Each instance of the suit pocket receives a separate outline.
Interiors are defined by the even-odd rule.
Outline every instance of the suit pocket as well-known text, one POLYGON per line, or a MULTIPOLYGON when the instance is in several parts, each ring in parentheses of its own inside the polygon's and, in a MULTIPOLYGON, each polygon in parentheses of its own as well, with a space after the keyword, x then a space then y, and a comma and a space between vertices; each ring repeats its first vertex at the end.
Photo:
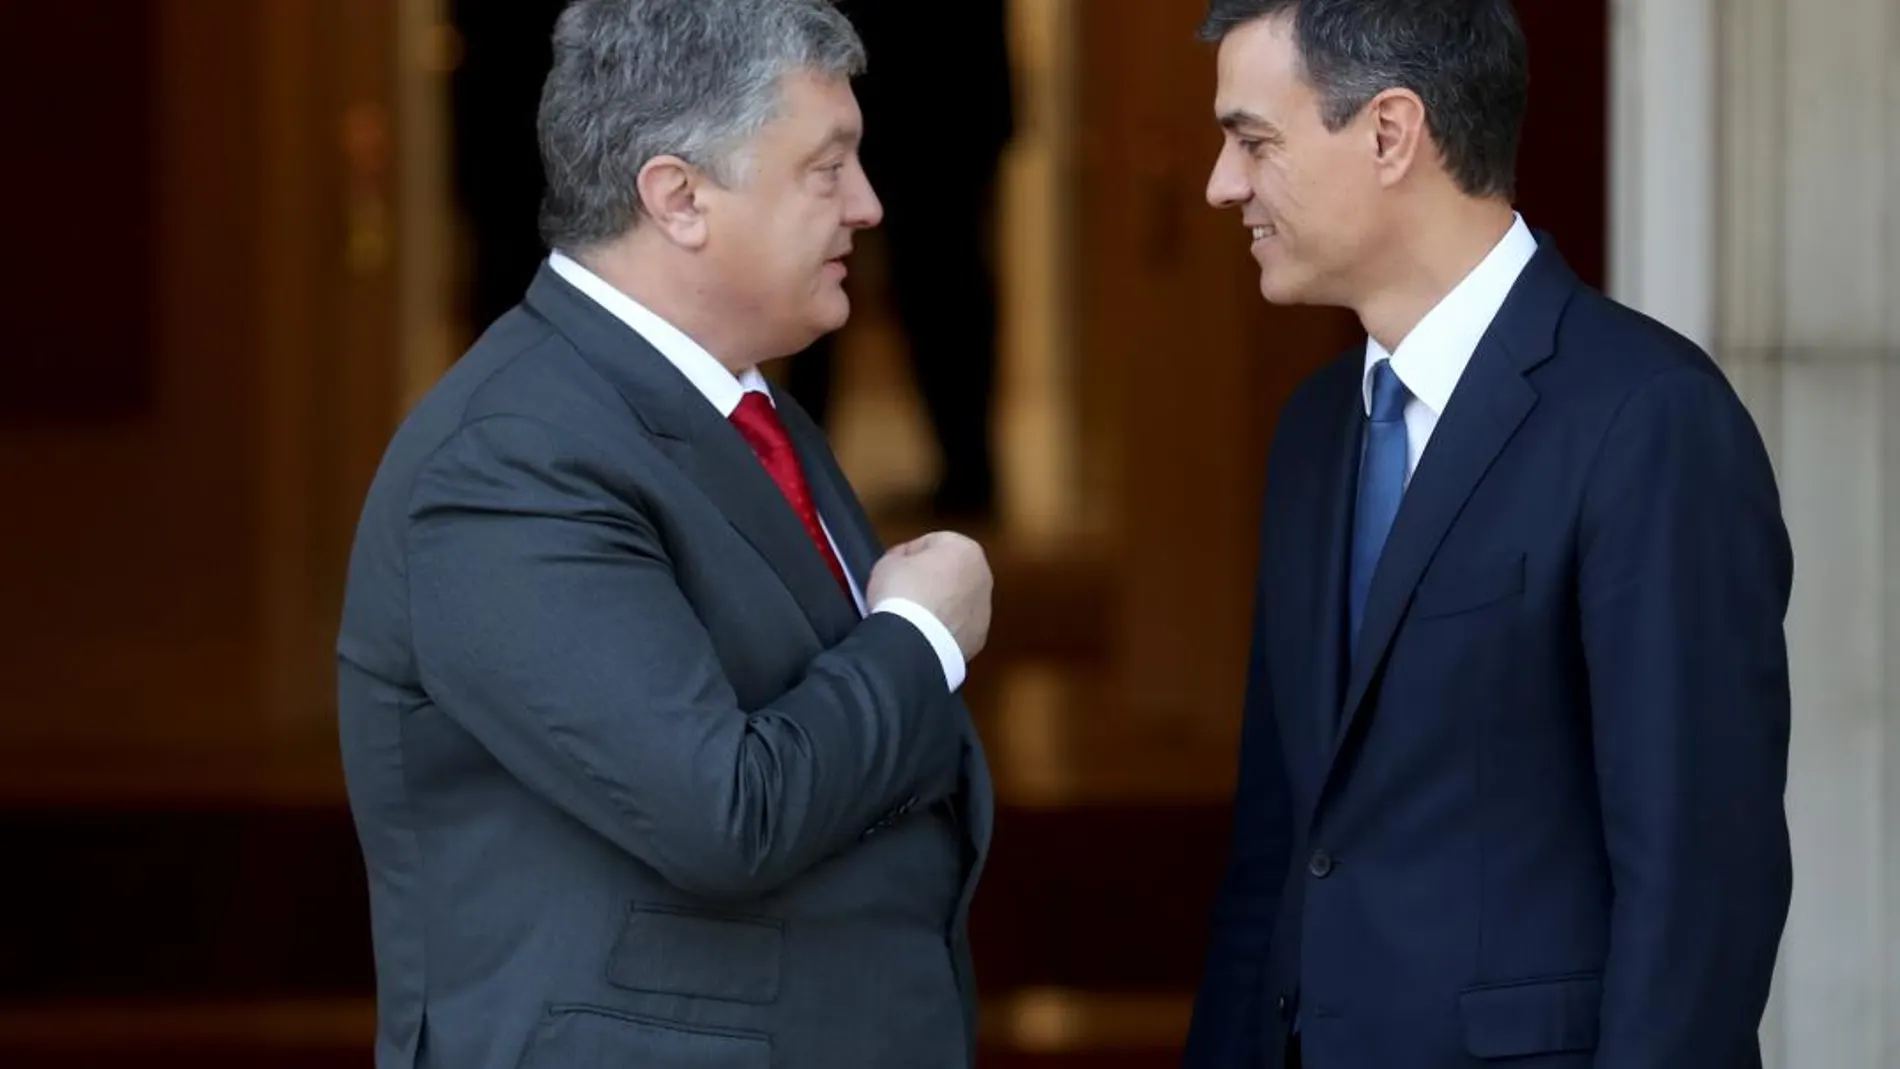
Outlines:
POLYGON ((1480 1059, 1498 1059, 1593 1050, 1598 1044, 1601 995, 1601 978, 1595 974, 1474 987, 1460 993, 1459 1007, 1467 1053, 1480 1059))
POLYGON ((1412 613, 1415 618, 1443 617, 1473 611, 1523 592, 1525 577, 1525 554, 1517 553, 1503 559, 1492 559, 1473 564, 1433 568, 1424 577, 1415 596, 1412 613))
POLYGON ((630 990, 758 1004, 775 1002, 779 990, 783 944, 783 922, 774 918, 745 917, 668 906, 634 905, 608 960, 606 977, 611 984, 630 990))
POLYGON ((659 1020, 594 1006, 550 1006, 518 1063, 518 1069, 577 1069, 600 1066, 636 1066, 654 1069, 770 1069, 772 1049, 769 1037, 761 1033, 696 1026, 659 1020))

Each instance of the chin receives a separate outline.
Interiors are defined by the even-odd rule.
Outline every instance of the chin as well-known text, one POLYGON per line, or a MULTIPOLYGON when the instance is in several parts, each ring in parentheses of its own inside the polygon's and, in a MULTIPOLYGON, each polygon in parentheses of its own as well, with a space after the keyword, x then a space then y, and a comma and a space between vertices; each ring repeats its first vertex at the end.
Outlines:
POLYGON ((1260 295, 1267 299, 1267 304, 1300 304, 1300 291, 1266 275, 1260 275, 1260 295))
POLYGON ((1296 305, 1310 303, 1305 287, 1297 280, 1281 277, 1269 272, 1263 272, 1260 279, 1259 288, 1262 295, 1269 303, 1276 305, 1296 305))
POLYGON ((827 333, 842 329, 850 318, 851 306, 849 298, 843 293, 842 288, 821 297, 813 309, 812 324, 822 332, 827 333))

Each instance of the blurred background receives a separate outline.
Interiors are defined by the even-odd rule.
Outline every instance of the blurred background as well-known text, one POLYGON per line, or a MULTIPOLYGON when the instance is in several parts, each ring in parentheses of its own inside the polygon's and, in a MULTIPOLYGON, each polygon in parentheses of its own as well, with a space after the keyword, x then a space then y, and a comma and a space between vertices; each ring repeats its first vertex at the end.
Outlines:
MULTIPOLYGON (((0 583, 0 858, 0 1066, 367 1069, 374 1023, 365 888, 334 749, 333 644, 347 549, 362 493, 397 420, 496 313, 516 299, 539 257, 532 117, 556 0, 134 0, 89 5, 0 0, 0 202, 9 281, 0 292, 0 583)), ((1009 0, 986 30, 985 4, 870 0, 854 12, 883 22, 864 96, 875 145, 881 110, 919 107, 877 69, 922 62, 918 32, 937 42, 933 80, 972 125, 935 143, 937 174, 908 173, 895 141, 872 173, 887 201, 941 209, 927 244, 981 236, 958 254, 919 260, 917 235, 893 224, 859 246, 854 322, 829 345, 772 371, 824 415, 843 464, 890 540, 946 523, 982 537, 998 569, 995 634, 968 687, 995 768, 1001 813, 975 923, 986 1067, 1145 1069, 1173 1064, 1186 1024, 1225 844, 1243 678, 1259 482, 1278 404, 1307 372, 1362 336, 1342 313, 1266 307, 1239 223, 1201 200, 1215 150, 1212 52, 1192 39, 1202 0, 1009 0), (928 297, 946 290, 993 299, 996 317, 946 317, 928 297)), ((1795 904, 1764 1038, 1777 1069, 1900 1068, 1900 661, 1900 144, 1900 6, 1890 1, 1520 0, 1534 58, 1520 206, 1585 277, 1718 353, 1769 437, 1795 542, 1795 904)))

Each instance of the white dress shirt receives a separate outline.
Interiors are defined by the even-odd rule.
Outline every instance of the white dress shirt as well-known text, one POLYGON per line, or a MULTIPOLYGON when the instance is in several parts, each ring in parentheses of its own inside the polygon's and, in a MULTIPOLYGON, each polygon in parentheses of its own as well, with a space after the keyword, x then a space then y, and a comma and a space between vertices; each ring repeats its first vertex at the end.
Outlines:
MULTIPOLYGON (((730 418, 747 391, 758 392, 773 400, 766 378, 754 367, 736 376, 693 339, 568 256, 556 251, 550 255, 549 265, 566 280, 645 339, 682 373, 724 418, 730 418)), ((870 611, 894 613, 910 621, 927 637, 941 662, 948 687, 954 691, 962 685, 968 667, 953 636, 935 615, 917 603, 903 598, 884 598, 870 611)), ((819 523, 844 569, 860 614, 867 611, 860 577, 853 575, 822 514, 819 523)))
POLYGON ((1393 371, 1409 393, 1404 412, 1408 445, 1407 482, 1474 352, 1522 271, 1536 253, 1538 243, 1519 215, 1510 229, 1485 258, 1408 333, 1391 354, 1378 342, 1368 337, 1362 386, 1363 402, 1368 415, 1371 409, 1372 373, 1380 360, 1390 360, 1393 371))

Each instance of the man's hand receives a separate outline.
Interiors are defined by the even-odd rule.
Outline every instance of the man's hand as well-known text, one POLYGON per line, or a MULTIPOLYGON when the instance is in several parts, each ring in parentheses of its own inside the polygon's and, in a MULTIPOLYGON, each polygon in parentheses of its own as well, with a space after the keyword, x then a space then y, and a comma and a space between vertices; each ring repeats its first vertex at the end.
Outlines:
POLYGON ((892 548, 873 568, 866 595, 872 605, 885 598, 901 598, 917 603, 935 615, 952 634, 966 661, 973 659, 987 641, 991 615, 992 572, 980 544, 955 532, 937 531, 892 548))

